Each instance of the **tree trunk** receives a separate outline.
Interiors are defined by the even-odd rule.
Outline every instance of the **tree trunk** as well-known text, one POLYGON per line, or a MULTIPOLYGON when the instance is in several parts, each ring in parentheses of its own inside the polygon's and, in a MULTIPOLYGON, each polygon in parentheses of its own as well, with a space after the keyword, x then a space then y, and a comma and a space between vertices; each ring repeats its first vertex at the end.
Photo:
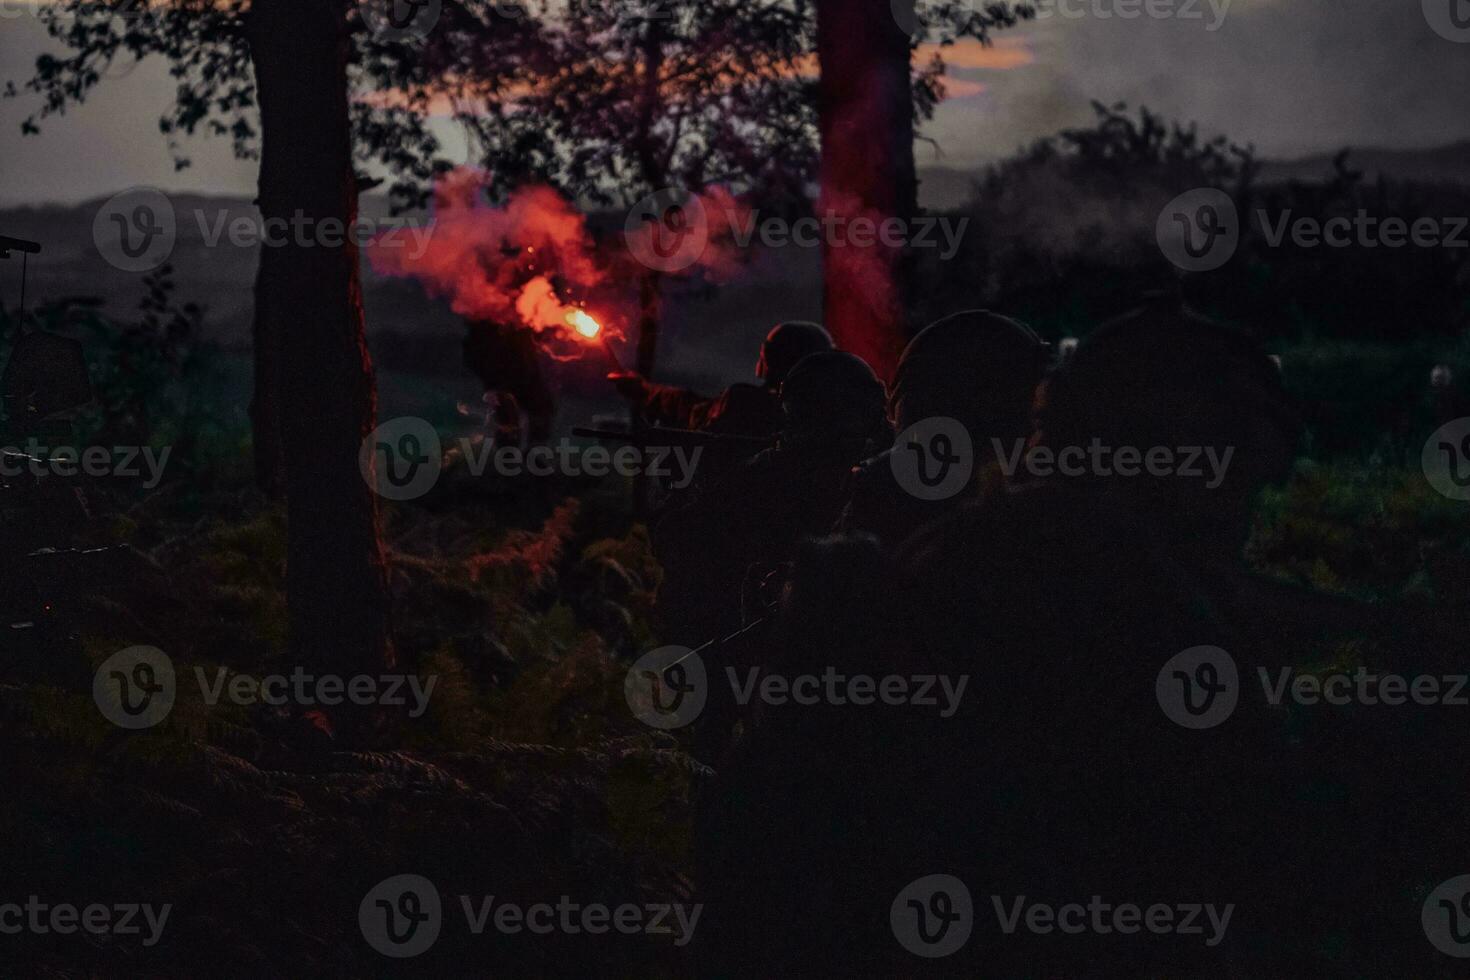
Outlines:
POLYGON ((265 219, 299 220, 312 234, 287 236, 291 241, 263 262, 256 303, 279 341, 281 442, 285 464, 288 525, 287 592, 293 662, 344 674, 375 673, 392 664, 385 560, 378 535, 377 498, 358 471, 359 446, 375 424, 376 396, 362 310, 358 248, 340 234, 356 219, 357 195, 353 167, 346 73, 348 47, 344 0, 255 0, 248 29, 263 133, 258 205, 265 219), (333 230, 338 233, 331 245, 320 244, 333 230))
POLYGON ((269 292, 267 285, 276 274, 277 249, 262 248, 255 288, 255 306, 252 337, 253 357, 253 390, 250 413, 256 486, 270 499, 279 502, 285 495, 284 461, 281 442, 280 400, 281 343, 278 318, 269 311, 263 301, 269 292))
POLYGON ((899 26, 890 0, 818 0, 817 45, 820 67, 818 105, 821 151, 819 212, 836 214, 842 237, 824 243, 824 319, 839 346, 863 357, 882 378, 890 377, 909 333, 905 315, 908 263, 904 249, 885 246, 873 232, 866 235, 874 244, 860 248, 847 242, 857 219, 865 219, 878 228, 891 217, 904 221, 905 237, 917 210, 917 185, 913 150, 914 126, 911 94, 909 37, 899 26))

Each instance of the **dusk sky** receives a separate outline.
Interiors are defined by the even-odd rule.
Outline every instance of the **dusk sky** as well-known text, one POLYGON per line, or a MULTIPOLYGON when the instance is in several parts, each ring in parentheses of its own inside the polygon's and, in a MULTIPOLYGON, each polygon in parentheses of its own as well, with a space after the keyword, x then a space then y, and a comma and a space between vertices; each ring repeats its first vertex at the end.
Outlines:
MULTIPOLYGON (((1053 0, 1053 15, 999 35, 991 50, 969 44, 950 49, 952 96, 924 133, 938 143, 918 145, 919 164, 971 168, 1035 138, 1090 120, 1089 99, 1145 104, 1168 117, 1198 121, 1204 130, 1254 144, 1263 156, 1283 159, 1345 147, 1428 148, 1470 137, 1466 94, 1470 89, 1470 45, 1453 42, 1432 31, 1420 0, 1213 0, 1151 0, 1159 9, 1188 10, 1190 18, 1100 17, 1098 11, 1117 13, 1119 0, 1053 0)), ((36 103, 26 97, 1 103, 0 203, 73 202, 133 185, 234 194, 253 193, 255 166, 233 160, 226 142, 201 138, 189 144, 195 167, 176 174, 156 121, 173 94, 162 63, 114 66, 111 77, 81 110, 48 122, 40 137, 20 138, 19 123, 36 103)), ((47 40, 39 22, 14 0, 0 0, 0 76, 23 80, 47 40)), ((1427 5, 1465 0, 1423 0, 1427 5)))

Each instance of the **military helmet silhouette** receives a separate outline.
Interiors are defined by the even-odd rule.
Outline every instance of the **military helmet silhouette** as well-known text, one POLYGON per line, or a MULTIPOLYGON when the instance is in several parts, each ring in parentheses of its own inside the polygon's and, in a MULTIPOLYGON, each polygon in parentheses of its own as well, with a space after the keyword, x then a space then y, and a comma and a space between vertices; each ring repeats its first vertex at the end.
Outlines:
POLYGON ((884 424, 885 389, 868 364, 856 355, 841 351, 824 351, 808 355, 793 367, 780 388, 781 405, 785 419, 783 434, 835 438, 866 438, 875 434, 884 424))
POLYGON ((1236 446, 1238 462, 1246 465, 1254 483, 1280 478, 1290 463, 1303 427, 1299 411, 1271 357, 1245 332, 1210 319, 1166 297, 1104 322, 1080 343, 1075 354, 1048 381, 1038 407, 1038 420, 1048 444, 1063 445, 1098 437, 1110 446, 1236 446))
POLYGON ((947 316, 924 328, 906 347, 897 366, 889 399, 889 413, 900 430, 925 418, 944 416, 958 419, 974 434, 1001 434, 1022 429, 1029 415, 1034 392, 1050 361, 1050 346, 1021 321, 985 310, 967 310, 947 316))
POLYGON ((768 387, 779 387, 793 367, 809 354, 834 350, 834 343, 828 331, 819 324, 808 321, 787 321, 777 325, 769 331, 762 345, 757 365, 757 375, 765 381, 768 387))
POLYGON ((1211 451, 1228 461, 1216 485, 1208 486, 1200 474, 1149 475, 1113 481, 1116 490, 1139 498, 1147 512, 1202 540, 1210 539, 1232 549, 1248 531, 1251 497, 1263 486, 1286 478, 1303 430, 1300 412, 1269 355, 1244 331, 1207 318, 1168 298, 1147 304, 1101 325, 1079 343, 1076 353, 1045 382, 1037 402, 1037 441, 1056 450, 1098 442, 1114 450, 1130 446, 1145 454, 1156 447, 1211 451))

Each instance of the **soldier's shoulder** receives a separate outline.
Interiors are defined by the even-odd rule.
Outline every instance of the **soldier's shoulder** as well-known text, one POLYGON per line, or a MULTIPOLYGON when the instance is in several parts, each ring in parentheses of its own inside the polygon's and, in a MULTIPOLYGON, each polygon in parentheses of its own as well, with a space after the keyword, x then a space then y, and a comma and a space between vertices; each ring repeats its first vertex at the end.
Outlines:
POLYGON ((780 427, 782 420, 779 402, 774 392, 767 388, 745 383, 738 383, 730 386, 718 397, 710 412, 708 427, 711 432, 742 435, 763 436, 775 433, 780 427))

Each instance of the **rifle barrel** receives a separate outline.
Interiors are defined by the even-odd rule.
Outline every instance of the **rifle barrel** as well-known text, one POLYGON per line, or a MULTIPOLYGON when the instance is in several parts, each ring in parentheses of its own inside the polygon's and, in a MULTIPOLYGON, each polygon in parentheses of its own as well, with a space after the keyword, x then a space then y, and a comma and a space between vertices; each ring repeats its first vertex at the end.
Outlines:
POLYGON ((744 447, 755 449, 770 445, 774 439, 761 437, 720 433, 710 433, 696 430, 660 427, 652 427, 637 434, 627 431, 578 426, 573 428, 572 435, 612 442, 621 442, 636 445, 724 445, 744 447))

